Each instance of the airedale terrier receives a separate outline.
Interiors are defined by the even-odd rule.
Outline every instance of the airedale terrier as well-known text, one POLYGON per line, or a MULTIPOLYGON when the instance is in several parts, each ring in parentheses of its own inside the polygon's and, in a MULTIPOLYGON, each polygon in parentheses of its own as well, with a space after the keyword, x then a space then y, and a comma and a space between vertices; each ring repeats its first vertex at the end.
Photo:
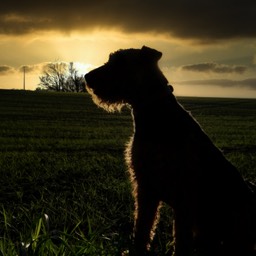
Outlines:
POLYGON ((96 104, 109 111, 119 110, 126 104, 131 106, 134 123, 134 134, 129 143, 126 150, 126 161, 128 165, 132 184, 135 203, 134 246, 135 255, 146 255, 157 223, 159 209, 162 202, 166 202, 172 207, 174 214, 174 256, 198 255, 207 256, 249 256, 254 255, 256 237, 255 230, 255 204, 253 194, 235 167, 225 158, 221 152, 211 141, 192 116, 177 101, 174 95, 172 87, 158 67, 158 61, 162 55, 160 51, 144 46, 140 49, 132 49, 120 50, 111 54, 107 63, 85 75, 88 90, 96 104))

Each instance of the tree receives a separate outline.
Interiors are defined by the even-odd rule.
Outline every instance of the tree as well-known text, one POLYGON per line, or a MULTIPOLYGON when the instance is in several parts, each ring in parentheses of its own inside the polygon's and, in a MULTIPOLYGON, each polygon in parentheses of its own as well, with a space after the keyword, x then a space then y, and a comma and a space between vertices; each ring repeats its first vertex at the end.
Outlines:
POLYGON ((66 89, 67 91, 76 92, 84 92, 85 90, 85 81, 83 77, 78 75, 78 71, 74 68, 74 66, 73 62, 70 62, 69 65, 68 69, 69 73, 68 78, 66 84, 66 89))
POLYGON ((47 65, 42 76, 39 76, 40 83, 39 84, 39 88, 41 88, 47 90, 55 91, 72 92, 84 92, 85 90, 85 82, 83 76, 79 76, 77 71, 74 67, 73 61, 68 64, 63 62, 55 62, 47 65))
POLYGON ((56 91, 63 91, 66 81, 67 77, 66 76, 67 68, 67 64, 63 62, 54 62, 56 63, 51 63, 47 65, 44 71, 44 75, 40 76, 39 77, 40 82, 39 85, 41 87, 44 89, 56 91))

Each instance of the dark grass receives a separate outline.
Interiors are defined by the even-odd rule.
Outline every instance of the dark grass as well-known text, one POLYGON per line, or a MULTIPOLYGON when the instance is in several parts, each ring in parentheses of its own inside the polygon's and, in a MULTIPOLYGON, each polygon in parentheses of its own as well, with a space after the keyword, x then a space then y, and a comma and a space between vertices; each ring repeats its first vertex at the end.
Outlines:
MULTIPOLYGON (((132 133, 132 122, 129 109, 125 109, 120 113, 109 114, 98 108, 93 104, 88 94, 79 94, 19 91, 0 90, 0 251, 0 255, 118 255, 129 246, 133 222, 133 203, 125 165, 123 159, 123 153, 125 145, 132 133)), ((242 99, 187 98, 177 98, 197 119, 216 145, 220 147, 226 156, 239 170, 245 178, 252 181, 256 181, 256 100, 242 99)), ((171 237, 170 209, 165 206, 159 227, 157 231, 156 244, 159 255, 164 255, 169 245, 165 245, 171 237)))

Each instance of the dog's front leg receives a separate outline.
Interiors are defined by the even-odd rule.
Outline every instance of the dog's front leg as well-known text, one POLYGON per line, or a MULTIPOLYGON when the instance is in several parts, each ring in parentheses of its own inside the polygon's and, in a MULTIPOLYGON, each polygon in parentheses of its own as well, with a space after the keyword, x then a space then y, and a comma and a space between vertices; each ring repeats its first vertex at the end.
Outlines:
POLYGON ((135 215, 134 238, 134 243, 136 254, 137 255, 146 255, 146 253, 149 249, 149 244, 151 239, 153 239, 154 233, 154 229, 156 225, 157 221, 158 213, 159 200, 155 199, 157 198, 152 197, 151 193, 145 193, 145 191, 138 191, 137 197, 135 198, 136 202, 135 209, 135 215))
POLYGON ((192 250, 193 242, 193 237, 192 232, 191 221, 189 215, 189 211, 184 210, 186 209, 180 209, 182 210, 178 210, 174 211, 174 243, 174 251, 173 256, 187 256, 192 254, 193 248, 192 250))

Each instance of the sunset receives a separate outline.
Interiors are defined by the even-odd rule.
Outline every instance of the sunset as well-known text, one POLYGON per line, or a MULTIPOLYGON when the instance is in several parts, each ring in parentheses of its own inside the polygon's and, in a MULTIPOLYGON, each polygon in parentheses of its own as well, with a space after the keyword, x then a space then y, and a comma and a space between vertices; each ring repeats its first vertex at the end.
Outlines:
POLYGON ((107 61, 109 53, 122 48, 140 48, 144 45, 157 49, 164 54, 159 64, 170 83, 174 85, 176 95, 239 97, 256 97, 256 32, 255 28, 256 22, 256 5, 254 1, 247 1, 239 2, 218 0, 209 2, 195 1, 123 1, 111 0, 109 1, 42 1, 38 2, 24 1, 6 1, 1 3, 0 14, 0 88, 22 89, 22 76, 21 67, 28 66, 26 81, 26 88, 32 90, 36 88, 39 82, 38 78, 45 63, 58 61, 79 63, 78 68, 81 75, 107 61))
POLYGON ((97 255, 122 256, 156 255, 161 256, 256 256, 256 31, 256 0, 72 0, 60 1, 2 0, 0 4, 0 174, 0 255, 6 256, 29 255, 93 256, 97 255))

